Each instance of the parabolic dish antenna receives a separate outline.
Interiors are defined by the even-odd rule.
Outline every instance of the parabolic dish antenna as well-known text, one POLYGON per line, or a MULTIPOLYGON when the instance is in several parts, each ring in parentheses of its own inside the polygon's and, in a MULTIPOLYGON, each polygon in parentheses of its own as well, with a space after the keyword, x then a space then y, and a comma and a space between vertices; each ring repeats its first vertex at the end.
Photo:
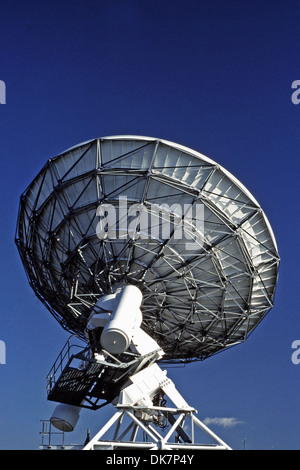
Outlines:
POLYGON ((51 419, 52 424, 65 432, 74 429, 82 407, 97 409, 112 401, 118 411, 84 449, 128 448, 132 446, 156 449, 204 448, 195 443, 194 425, 205 432, 223 449, 230 448, 200 421, 158 365, 157 361, 186 362, 204 359, 245 340, 273 306, 279 263, 279 257, 273 232, 264 213, 256 200, 240 182, 221 166, 198 152, 166 140, 136 136, 114 136, 95 139, 78 145, 49 160, 21 197, 16 234, 16 243, 31 286, 40 299, 64 328, 84 340, 86 346, 77 354, 72 354, 66 365, 62 365, 63 358, 70 357, 70 347, 62 351, 47 377, 48 400, 60 402, 51 419), (115 424, 116 429, 112 440, 102 438, 115 424), (147 435, 146 443, 136 442, 140 431, 147 435), (191 419, 191 435, 186 434, 185 419, 191 419), (167 434, 161 435, 153 426, 160 428, 171 426, 167 434), (132 421, 121 431, 124 415, 132 421), (167 396, 175 407, 165 407, 167 396), (123 442, 130 430, 131 439, 123 442), (176 431, 175 443, 169 442, 176 431))
POLYGON ((139 136, 112 136, 93 140, 80 144, 49 160, 21 197, 16 236, 17 245, 31 285, 37 295, 64 328, 82 336, 90 313, 98 297, 113 293, 118 286, 129 284, 137 285, 143 293, 142 328, 155 339, 165 352, 164 359, 179 360, 204 359, 227 347, 245 340, 272 307, 277 279, 279 260, 275 239, 265 215, 258 203, 245 187, 225 169, 200 153, 169 141, 139 136))

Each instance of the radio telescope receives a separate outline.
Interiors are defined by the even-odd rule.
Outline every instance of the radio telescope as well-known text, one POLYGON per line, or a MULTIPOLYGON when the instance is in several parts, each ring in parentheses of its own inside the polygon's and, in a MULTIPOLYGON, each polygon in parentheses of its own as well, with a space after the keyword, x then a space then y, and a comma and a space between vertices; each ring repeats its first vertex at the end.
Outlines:
POLYGON ((198 419, 157 363, 170 362, 180 363, 202 360, 246 340, 273 305, 279 265, 279 257, 274 234, 261 207, 247 189, 231 174, 215 162, 198 152, 166 140, 137 136, 114 136, 90 140, 69 149, 48 161, 21 197, 16 234, 16 243, 31 286, 37 296, 62 326, 82 341, 81 351, 71 355, 69 341, 66 347, 68 362, 59 378, 57 361, 48 376, 48 399, 61 403, 51 420, 53 424, 64 430, 74 429, 81 407, 96 409, 112 401, 118 411, 86 448, 119 448, 131 446, 153 448, 177 448, 196 445, 183 429, 183 421, 190 417, 193 423, 214 438, 218 447, 229 448, 198 419), (171 428, 164 438, 152 426, 160 426, 164 419, 171 428), (124 413, 131 419, 128 430, 118 437, 124 413), (115 423, 117 427, 113 439, 103 440, 104 435, 115 423), (147 443, 137 443, 138 428, 148 435, 147 443), (163 406, 165 395, 172 401, 176 408, 163 406), (123 439, 130 428, 133 433, 128 442, 123 439), (168 442, 176 431, 176 444, 168 442), (153 377, 149 385, 144 377, 153 377))

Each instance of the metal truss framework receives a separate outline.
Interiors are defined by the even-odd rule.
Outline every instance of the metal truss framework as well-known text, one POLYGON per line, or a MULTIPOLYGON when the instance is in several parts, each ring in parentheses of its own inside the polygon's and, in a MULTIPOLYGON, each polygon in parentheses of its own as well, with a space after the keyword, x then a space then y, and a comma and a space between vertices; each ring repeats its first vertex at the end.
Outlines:
POLYGON ((119 409, 82 450, 126 450, 131 449, 156 450, 231 450, 229 446, 214 433, 202 422, 196 417, 192 411, 181 410, 174 408, 162 408, 156 407, 156 410, 167 415, 171 418, 173 423, 168 431, 165 435, 160 432, 152 425, 146 424, 134 414, 137 410, 137 407, 120 406, 119 409), (195 429, 198 428, 211 438, 212 443, 199 444, 195 439, 195 429), (183 427, 188 425, 191 431, 191 438, 183 431, 183 427), (143 442, 137 440, 138 433, 142 431, 144 440, 143 442), (112 439, 105 439, 106 433, 113 430, 112 439), (124 427, 123 423, 126 417, 130 419, 124 427), (175 434, 175 443, 171 441, 175 434))
POLYGON ((94 437, 86 445, 83 450, 113 450, 130 449, 167 450, 185 450, 189 449, 198 450, 231 450, 228 445, 195 416, 196 410, 190 407, 177 390, 174 384, 166 375, 166 371, 162 371, 157 364, 153 364, 130 377, 127 385, 121 392, 115 405, 117 411, 94 437), (197 442, 198 434, 196 430, 208 435, 212 443, 201 444, 197 442), (173 406, 166 406, 167 401, 164 397, 170 400, 173 406), (156 399, 159 405, 154 405, 156 399), (109 431, 113 432, 109 438, 109 431))
MULTIPOLYGON (((169 360, 202 360, 228 347, 245 340, 272 307, 277 279, 279 260, 275 239, 265 215, 256 200, 234 177, 219 165, 197 152, 167 141, 137 136, 117 136, 93 140, 79 145, 49 160, 21 197, 16 235, 16 241, 30 284, 38 297, 65 329, 82 336, 89 315, 98 298, 114 291, 116 284, 136 284, 143 293, 143 329, 156 340, 169 360), (125 195, 129 208, 138 203, 142 211, 158 225, 160 235, 154 238, 145 237, 141 231, 141 225, 136 222, 131 236, 114 238, 100 237, 96 227, 100 220, 96 210, 103 204, 116 205, 125 195), (201 203, 204 207, 204 225, 203 242, 192 251, 185 250, 186 239, 175 238, 176 224, 175 216, 170 218, 171 229, 169 237, 162 237, 163 214, 157 215, 153 208, 164 204, 170 207, 176 204, 184 210, 185 204, 192 206, 201 203)), ((197 221, 195 217, 190 225, 191 233, 197 233, 197 221)), ((117 232, 121 227, 121 217, 113 227, 117 232)))

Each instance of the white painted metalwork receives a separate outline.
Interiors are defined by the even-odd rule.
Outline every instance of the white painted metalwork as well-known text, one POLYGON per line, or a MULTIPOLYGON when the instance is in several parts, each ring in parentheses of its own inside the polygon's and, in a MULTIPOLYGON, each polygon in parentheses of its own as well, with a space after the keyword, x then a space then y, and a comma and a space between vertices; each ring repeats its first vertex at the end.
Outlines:
POLYGON ((209 448, 225 449, 230 448, 199 420, 155 361, 186 362, 201 360, 244 341, 273 306, 279 266, 279 257, 275 238, 270 225, 258 202, 238 180, 220 165, 198 152, 169 141, 148 137, 123 135, 99 138, 82 143, 49 160, 21 197, 16 234, 16 242, 31 285, 37 295, 63 327, 85 340, 88 345, 82 353, 71 357, 60 377, 56 377, 57 363, 50 374, 48 399, 74 406, 72 413, 64 406, 61 421, 58 414, 53 421, 67 430, 73 428, 78 417, 77 408, 87 402, 92 409, 97 409, 99 400, 113 401, 118 411, 85 448, 105 448, 140 447, 152 449, 209 448), (195 428, 201 429, 216 442, 213 446, 195 444, 195 428), (191 439, 182 427, 188 418, 191 422, 191 439), (173 408, 162 404, 164 394, 174 403, 173 408), (114 424, 116 428, 112 438, 102 439, 114 424), (166 433, 159 431, 166 419, 169 427, 166 433), (72 367, 80 358, 84 366, 72 367), (140 431, 148 438, 139 440, 140 431), (129 424, 121 428, 128 417, 129 424))
POLYGON ((116 405, 117 411, 92 439, 86 445, 83 450, 109 450, 132 449, 171 450, 190 449, 197 450, 231 450, 228 445, 195 416, 196 410, 190 407, 176 389, 174 384, 166 375, 166 371, 162 371, 156 363, 130 377, 131 384, 123 389, 116 405), (162 393, 172 401, 176 407, 154 406, 152 400, 157 393, 162 393), (210 437, 212 444, 200 444, 195 439, 195 431, 196 427, 210 437), (161 431, 162 423, 165 418, 171 425, 166 433, 161 431), (110 439, 105 438, 110 431, 114 431, 110 439), (138 440, 141 430, 144 434, 143 440, 138 440), (189 428, 190 436, 184 429, 189 428), (124 419, 129 417, 129 422, 124 419))
POLYGON ((92 140, 76 146, 49 160, 21 197, 16 241, 32 286, 39 297, 63 327, 77 334, 83 334, 90 313, 98 298, 113 293, 118 285, 130 283, 139 287, 143 294, 142 327, 164 348, 165 358, 173 360, 186 360, 203 359, 246 339, 273 305, 279 260, 275 238, 265 215, 258 203, 246 188, 226 170, 212 160, 193 150, 165 140, 138 136, 114 136, 92 140), (105 208, 115 208, 116 221, 110 210, 105 220, 105 208), (185 215, 185 223, 179 239, 179 226, 185 215), (192 244, 192 250, 187 249, 187 243, 192 244), (184 213, 186 207, 191 213, 184 213))

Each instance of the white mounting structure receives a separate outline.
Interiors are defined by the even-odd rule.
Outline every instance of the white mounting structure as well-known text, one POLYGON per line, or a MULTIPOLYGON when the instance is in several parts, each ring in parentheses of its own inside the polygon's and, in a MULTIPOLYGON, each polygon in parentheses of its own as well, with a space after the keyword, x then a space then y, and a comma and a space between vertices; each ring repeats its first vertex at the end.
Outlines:
MULTIPOLYGON (((174 384, 156 363, 154 363, 132 375, 128 378, 128 382, 114 402, 117 411, 91 441, 85 446, 84 450, 91 450, 121 448, 177 449, 190 447, 194 448, 229 449, 229 447, 201 422, 194 414, 196 410, 190 407, 176 389, 174 384), (194 429, 195 425, 203 430, 218 443, 213 446, 200 446, 194 443, 194 429), (159 395, 168 397, 176 407, 155 406, 152 401, 159 395), (159 425, 165 417, 171 424, 171 428, 164 437, 151 424, 159 425), (191 439, 183 429, 183 423, 189 418, 191 427, 191 439), (186 442, 172 443, 168 441, 175 432, 186 442), (140 429, 144 432, 148 442, 140 442, 136 440, 140 429), (105 440, 101 439, 116 425, 112 440, 105 440), (129 424, 125 423, 125 430, 122 426, 125 422, 125 417, 129 418, 129 424), (131 430, 130 440, 123 441, 131 430)), ((130 343, 134 346, 135 351, 142 355, 159 349, 159 345, 140 328, 142 318, 140 307, 142 300, 142 294, 138 288, 132 285, 121 288, 117 295, 106 296, 98 303, 98 307, 113 312, 108 320, 106 314, 94 313, 88 324, 89 331, 99 326, 105 317, 105 324, 100 341, 105 350, 111 353, 120 353, 129 347, 130 343)), ((164 355, 161 351, 158 359, 164 355)))
MULTIPOLYGON (((107 355, 120 354, 128 350, 142 357, 137 368, 128 372, 127 377, 112 402, 117 410, 113 416, 84 448, 84 450, 99 450, 129 448, 156 449, 231 449, 227 445, 198 419, 195 415, 196 410, 190 407, 177 390, 173 383, 155 361, 161 359, 164 354, 154 339, 141 329, 142 317, 140 309, 142 298, 141 292, 136 286, 128 285, 120 288, 113 294, 102 297, 98 302, 89 319, 86 331, 87 337, 94 341, 98 342, 98 351, 94 352, 95 361, 101 364, 107 355), (195 443, 195 427, 200 428, 215 441, 215 445, 203 445, 195 443), (149 365, 142 358, 153 354, 153 360, 149 365), (156 428, 165 428, 171 426, 164 436, 156 428), (191 436, 189 436, 183 426, 187 426, 189 420, 191 436), (115 428, 110 438, 103 439, 112 429, 115 424, 115 428), (172 407, 164 406, 167 402, 165 396, 173 403, 172 407), (175 442, 171 443, 170 440, 176 432, 175 442), (138 440, 142 431, 144 439, 138 440)), ((73 430, 79 417, 79 407, 68 404, 60 404, 56 408, 50 421, 56 427, 67 432, 73 430)))
POLYGON ((147 368, 130 377, 130 384, 122 390, 115 406, 118 410, 82 450, 134 449, 169 450, 191 449, 196 450, 231 450, 229 446, 223 441, 195 416, 196 410, 189 406, 177 390, 174 384, 166 375, 157 364, 153 364, 147 368), (152 398, 161 392, 169 398, 176 407, 153 406, 152 398), (195 427, 199 428, 212 438, 215 444, 199 444, 195 442, 195 427), (157 424, 166 416, 171 426, 165 435, 159 433, 152 423, 157 424), (141 429, 147 438, 146 442, 137 442, 137 436, 141 429), (112 439, 103 439, 106 434, 115 426, 112 439), (189 436, 184 429, 189 421, 191 435, 189 436), (170 438, 177 432, 177 442, 170 442, 170 438), (125 417, 129 417, 129 424, 125 421, 125 417), (130 433, 129 441, 124 439, 130 433), (122 427, 123 421, 126 425, 122 427))

